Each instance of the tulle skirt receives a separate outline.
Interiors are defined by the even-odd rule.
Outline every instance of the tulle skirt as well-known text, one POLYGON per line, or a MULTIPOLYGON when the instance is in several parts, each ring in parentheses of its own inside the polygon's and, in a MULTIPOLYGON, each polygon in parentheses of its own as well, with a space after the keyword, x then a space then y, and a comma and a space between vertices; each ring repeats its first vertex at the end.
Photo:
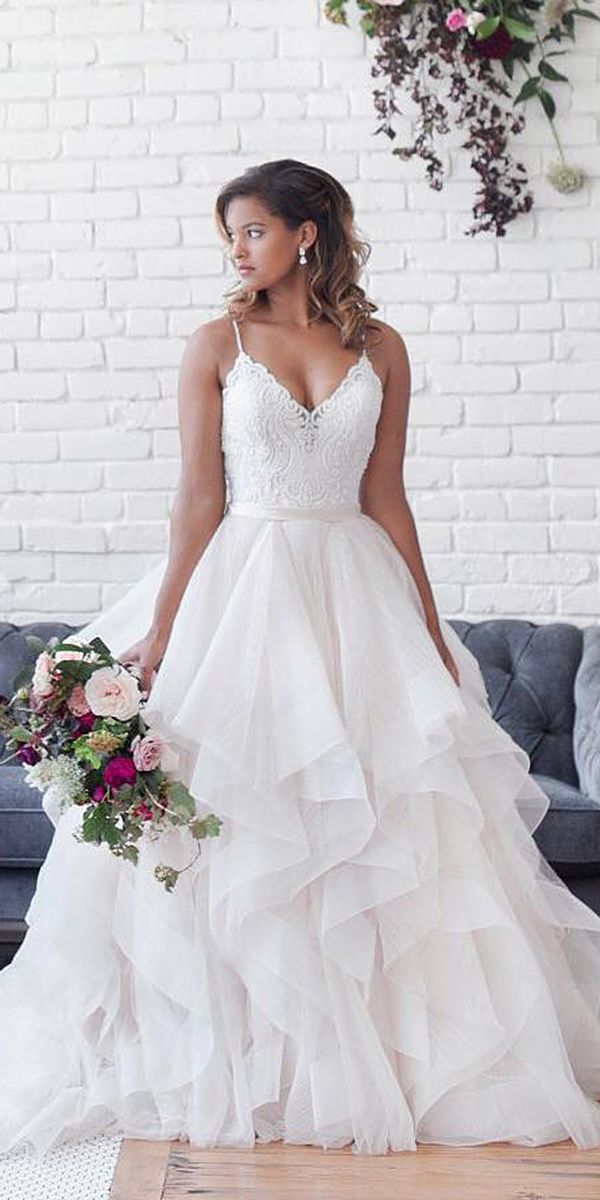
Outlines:
MULTIPOLYGON (((27 1142, 38 1155, 62 1141, 101 1132, 148 1139, 181 1138, 203 1147, 283 1140, 371 1153, 415 1149, 418 1142, 465 1145, 504 1140, 532 1146, 570 1137, 582 1149, 600 1142, 600 918, 570 892, 539 852, 532 836, 550 803, 528 773, 529 758, 492 718, 478 662, 445 620, 441 628, 461 674, 457 688, 427 630, 417 589, 404 560, 383 528, 353 507, 300 514, 233 505, 217 529, 189 580, 150 699, 148 712, 181 749, 183 775, 202 814, 216 812, 223 826, 169 895, 152 875, 159 859, 184 867, 194 848, 185 830, 143 844, 138 867, 73 838, 81 812, 71 808, 59 819, 28 915, 30 930, 14 961, 0 976, 0 1151, 27 1142)), ((117 655, 147 631, 165 561, 81 632, 101 635, 117 655)))

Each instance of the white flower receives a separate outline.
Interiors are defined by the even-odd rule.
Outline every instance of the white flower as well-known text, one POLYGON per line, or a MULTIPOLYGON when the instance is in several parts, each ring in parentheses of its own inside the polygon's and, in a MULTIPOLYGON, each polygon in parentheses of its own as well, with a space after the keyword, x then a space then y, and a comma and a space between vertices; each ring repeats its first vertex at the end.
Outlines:
POLYGON ((467 14, 466 21, 466 25, 469 33, 474 34, 478 26, 484 22, 487 18, 482 12, 472 11, 467 14))
POLYGON ((43 792, 42 807, 51 821, 56 826, 63 811, 67 808, 84 793, 84 773, 75 760, 67 755, 59 755, 55 757, 48 756, 43 758, 36 764, 24 766, 27 785, 43 792))
POLYGON ((25 768, 26 781, 28 785, 44 792, 43 806, 53 820, 52 814, 70 805, 82 793, 83 787, 84 773, 76 761, 66 755, 59 755, 55 758, 49 757, 43 758, 37 763, 25 768))
POLYGON ((95 715, 112 717, 118 720, 125 721, 129 720, 137 714, 142 699, 138 682, 125 668, 117 665, 100 668, 84 684, 85 695, 91 710, 95 715))
POLYGON ((564 15, 571 6, 571 0, 545 0, 542 10, 543 17, 549 29, 560 24, 564 15))
POLYGON ((563 193, 567 193, 579 190, 583 187, 585 175, 582 169, 568 164, 564 161, 559 160, 549 164, 545 173, 548 181, 555 190, 563 193))
POLYGON ((25 782, 31 787, 42 791, 49 786, 53 778, 54 764, 55 760, 49 757, 45 757, 40 759, 37 763, 30 765, 28 764, 24 766, 25 782))

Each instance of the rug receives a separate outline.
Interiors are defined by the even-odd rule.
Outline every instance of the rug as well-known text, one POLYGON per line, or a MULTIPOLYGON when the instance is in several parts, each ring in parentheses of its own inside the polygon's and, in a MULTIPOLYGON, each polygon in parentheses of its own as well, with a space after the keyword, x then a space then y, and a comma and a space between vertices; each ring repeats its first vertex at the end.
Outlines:
POLYGON ((0 1155, 0 1200, 109 1200, 112 1181, 122 1142, 122 1137, 104 1137, 100 1135, 91 1138, 70 1142, 51 1150, 41 1160, 37 1160, 24 1148, 0 1155))

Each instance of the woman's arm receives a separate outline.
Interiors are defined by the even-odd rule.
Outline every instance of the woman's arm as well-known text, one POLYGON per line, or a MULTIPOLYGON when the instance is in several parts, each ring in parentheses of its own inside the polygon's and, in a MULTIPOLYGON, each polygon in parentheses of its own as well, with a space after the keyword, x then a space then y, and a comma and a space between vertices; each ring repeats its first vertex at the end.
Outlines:
POLYGON ((390 326, 377 322, 383 334, 377 359, 385 379, 382 404, 374 446, 360 485, 360 500, 362 511, 380 524, 386 531, 405 560, 413 577, 422 602, 427 627, 453 677, 458 684, 458 671, 451 655, 442 638, 437 610, 421 552, 415 523, 404 488, 403 471, 410 399, 411 377, 409 360, 403 338, 390 326))
POLYGON ((178 381, 178 410, 181 457, 180 477, 169 519, 170 531, 167 565, 157 597, 151 626, 145 637, 121 656, 122 661, 139 664, 143 689, 148 690, 153 672, 165 651, 177 611, 193 570, 223 517, 225 498, 225 485, 221 444, 221 395, 215 322, 210 322, 196 330, 187 343, 181 363, 178 381))
POLYGON ((435 629, 439 624, 435 603, 421 553, 415 524, 404 488, 403 469, 406 444, 411 384, 410 364, 403 339, 392 327, 382 324, 384 333, 379 360, 385 372, 384 392, 375 443, 361 483, 361 509, 384 528, 406 561, 419 591, 428 626, 435 629))

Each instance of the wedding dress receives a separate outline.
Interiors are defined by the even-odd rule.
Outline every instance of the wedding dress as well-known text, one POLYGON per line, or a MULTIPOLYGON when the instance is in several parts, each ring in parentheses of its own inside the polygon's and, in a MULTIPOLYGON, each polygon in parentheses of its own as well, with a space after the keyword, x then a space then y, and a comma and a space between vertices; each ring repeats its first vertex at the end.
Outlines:
MULTIPOLYGON (((181 749, 183 775, 202 813, 218 813, 222 828, 169 895, 152 875, 157 860, 183 866, 190 858, 189 835, 173 829, 162 842, 144 844, 138 867, 73 838, 81 811, 71 807, 59 819, 27 918, 31 929, 13 962, 0 975, 0 1151, 27 1142, 37 1154, 62 1141, 103 1132, 150 1139, 183 1138, 203 1147, 279 1140, 372 1153, 415 1149, 418 1142, 463 1145, 505 1140, 529 1146, 570 1138, 581 1148, 600 1145, 600 916, 573 895, 538 851, 532 835, 550 803, 528 773, 529 757, 492 718, 478 662, 445 620, 441 629, 461 674, 457 687, 429 635, 415 581, 386 530, 360 510, 357 490, 373 444, 383 388, 365 350, 326 400, 309 411, 242 345, 236 324, 238 353, 223 390, 222 444, 227 485, 226 512, 190 577, 150 699, 150 715, 181 749)), ((147 631, 165 560, 81 632, 86 638, 99 634, 117 655, 147 631)))

